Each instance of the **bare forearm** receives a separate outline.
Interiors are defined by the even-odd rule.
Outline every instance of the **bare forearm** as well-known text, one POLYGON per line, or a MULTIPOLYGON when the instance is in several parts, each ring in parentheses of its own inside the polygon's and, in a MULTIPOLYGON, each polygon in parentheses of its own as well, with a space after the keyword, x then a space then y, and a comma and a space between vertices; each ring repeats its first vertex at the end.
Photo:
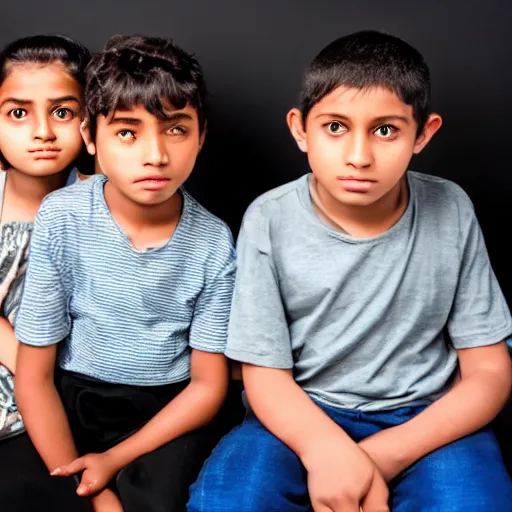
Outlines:
POLYGON ((12 373, 15 373, 16 362, 19 343, 15 335, 13 327, 7 319, 3 317, 0 317, 0 363, 7 367, 12 373))
POLYGON ((310 455, 324 448, 323 444, 334 437, 343 439, 348 444, 354 444, 350 437, 315 404, 294 380, 291 372, 251 366, 243 365, 243 375, 246 392, 251 407, 258 418, 272 433, 293 450, 307 468, 310 455))
POLYGON ((16 399, 21 412, 28 433, 33 443, 49 470, 52 471, 56 468, 69 463, 75 459, 78 455, 72 436, 67 417, 53 381, 36 382, 20 379, 15 384, 16 399))
POLYGON ((509 394, 511 381, 509 372, 505 371, 503 375, 482 371, 460 381, 444 396, 408 422, 396 427, 391 428, 363 441, 360 445, 372 456, 373 449, 380 450, 379 446, 387 445, 392 447, 397 461, 394 470, 390 473, 385 471, 388 478, 392 478, 425 455, 445 445, 455 441, 476 431, 489 423, 498 413, 505 403, 509 394))
POLYGON ((227 383, 213 388, 208 382, 192 382, 177 396, 148 422, 144 427, 124 441, 109 450, 110 453, 120 468, 125 466, 140 456, 155 450, 161 446, 187 433, 197 429, 209 423, 217 413, 225 397, 227 383))

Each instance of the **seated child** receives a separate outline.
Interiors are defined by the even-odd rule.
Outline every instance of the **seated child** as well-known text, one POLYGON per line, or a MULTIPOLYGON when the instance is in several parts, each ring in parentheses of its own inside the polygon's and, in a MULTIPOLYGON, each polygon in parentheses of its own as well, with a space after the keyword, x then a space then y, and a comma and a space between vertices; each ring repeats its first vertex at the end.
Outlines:
POLYGON ((238 244, 238 266, 226 355, 243 363, 243 377, 250 409, 247 419, 219 443, 192 488, 189 512, 309 512, 373 512, 391 509, 395 512, 475 512, 512 510, 512 486, 493 433, 486 426, 505 404, 511 387, 511 366, 505 341, 512 331, 511 316, 490 264, 472 204, 460 187, 444 179, 407 170, 412 155, 421 152, 441 125, 441 117, 429 111, 430 81, 428 67, 417 50, 397 37, 367 30, 335 40, 317 55, 305 73, 300 109, 291 109, 286 120, 300 149, 307 154, 312 173, 263 195, 250 206, 244 218, 238 244))
POLYGON ((28 249, 34 218, 44 196, 64 185, 72 167, 84 161, 80 124, 83 112, 83 90, 85 83, 85 68, 91 55, 83 45, 67 37, 55 35, 37 35, 16 40, 8 44, 0 53, 0 508, 7 510, 31 510, 45 505, 54 510, 65 510, 59 506, 78 507, 76 496, 71 503, 66 501, 66 495, 54 496, 64 487, 51 480, 45 467, 26 434, 21 416, 14 400, 13 383, 18 346, 13 327, 19 307, 27 263, 28 249))
POLYGON ((224 353, 235 268, 232 236, 227 226, 195 201, 182 187, 190 174, 205 138, 206 87, 201 67, 194 58, 170 42, 161 38, 114 36, 88 65, 86 91, 87 125, 82 129, 89 153, 94 154, 102 172, 81 184, 51 194, 44 202, 36 218, 24 293, 15 331, 21 343, 15 393, 31 439, 54 476, 83 472, 77 493, 89 496, 95 511, 128 511, 185 510, 189 485, 194 481, 211 447, 209 424, 223 403, 228 381, 227 362, 224 353))

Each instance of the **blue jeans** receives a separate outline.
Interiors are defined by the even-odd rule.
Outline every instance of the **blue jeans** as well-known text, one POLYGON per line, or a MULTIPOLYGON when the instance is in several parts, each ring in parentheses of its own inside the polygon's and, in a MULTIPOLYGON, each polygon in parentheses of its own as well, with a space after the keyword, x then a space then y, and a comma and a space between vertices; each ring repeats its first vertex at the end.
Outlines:
MULTIPOLYGON (((243 423, 222 439, 204 466, 197 481, 191 488, 187 512, 312 512, 308 496, 306 472, 297 455, 265 428, 253 414, 249 414, 243 423)), ((498 444, 491 430, 487 428, 435 451, 418 461, 390 483, 390 508, 394 512, 512 512, 512 483, 503 463, 498 444)), ((408 407, 392 411, 368 413, 336 409, 320 404, 323 410, 356 441, 409 420, 421 411, 424 407, 408 407)))

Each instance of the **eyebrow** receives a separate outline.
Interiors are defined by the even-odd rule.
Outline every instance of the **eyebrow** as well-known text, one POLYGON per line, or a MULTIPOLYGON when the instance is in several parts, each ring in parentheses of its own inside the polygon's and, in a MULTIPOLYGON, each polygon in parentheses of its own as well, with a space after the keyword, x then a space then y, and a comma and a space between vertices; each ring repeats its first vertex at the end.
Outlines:
MULTIPOLYGON (((142 124, 142 120, 138 118, 132 117, 125 117, 117 116, 112 118, 108 124, 112 125, 113 124, 117 124, 138 125, 142 124)), ((161 122, 166 122, 184 120, 192 120, 192 115, 185 113, 178 112, 176 113, 171 113, 161 120, 161 122)))
MULTIPOLYGON (((386 115, 388 116, 383 116, 372 119, 372 123, 379 124, 392 121, 402 121, 409 125, 410 121, 406 116, 394 115, 386 115)), ((322 113, 317 116, 317 118, 324 117, 332 117, 348 121, 350 121, 350 118, 344 115, 336 113, 322 113)))
MULTIPOLYGON (((73 102, 80 103, 79 99, 73 95, 64 96, 55 98, 48 98, 47 102, 52 104, 68 102, 73 101, 73 102)), ((33 100, 21 99, 23 98, 8 97, 1 103, 0 108, 4 106, 5 104, 9 103, 13 103, 19 105, 28 105, 33 104, 33 100)))

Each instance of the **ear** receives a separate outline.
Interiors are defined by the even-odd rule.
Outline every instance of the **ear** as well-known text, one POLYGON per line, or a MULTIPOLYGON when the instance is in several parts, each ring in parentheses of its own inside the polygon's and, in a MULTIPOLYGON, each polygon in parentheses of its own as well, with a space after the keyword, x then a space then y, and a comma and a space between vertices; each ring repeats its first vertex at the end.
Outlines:
POLYGON ((289 129, 299 148, 302 152, 307 152, 307 140, 306 133, 303 126, 302 119, 302 114, 300 110, 296 108, 292 108, 288 113, 286 118, 289 129))
POLYGON ((436 132, 441 128, 442 124, 442 120, 441 116, 435 113, 431 113, 428 117, 422 132, 416 140, 413 150, 414 154, 419 154, 430 141, 436 132))
POLYGON ((89 121, 85 118, 80 125, 80 131, 87 150, 90 155, 96 155, 96 148, 95 144, 92 139, 90 129, 89 121))

